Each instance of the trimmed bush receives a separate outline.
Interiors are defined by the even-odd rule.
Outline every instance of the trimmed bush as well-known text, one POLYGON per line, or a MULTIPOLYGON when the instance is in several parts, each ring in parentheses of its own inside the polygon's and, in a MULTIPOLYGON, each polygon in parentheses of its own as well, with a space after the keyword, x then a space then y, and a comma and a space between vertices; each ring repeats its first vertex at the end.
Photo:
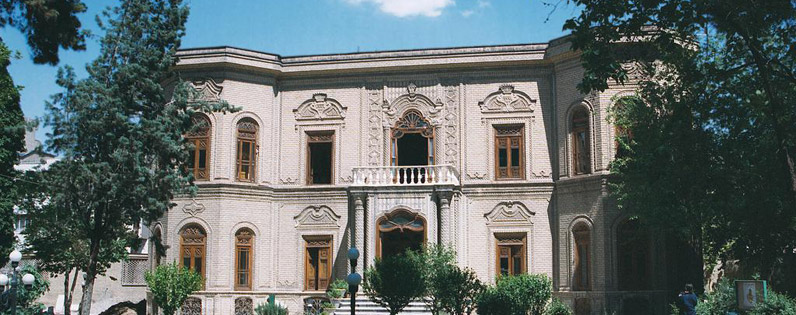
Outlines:
POLYGON ((545 274, 523 274, 515 276, 501 276, 494 287, 487 289, 479 298, 477 304, 479 314, 525 314, 540 315, 544 314, 545 308, 552 296, 552 282, 545 274))
POLYGON ((544 315, 573 315, 573 313, 567 305, 555 297, 548 305, 545 311, 544 315))
POLYGON ((257 315, 287 315, 288 311, 286 307, 281 306, 274 303, 261 303, 254 310, 257 315))
POLYGON ((389 310, 392 315, 396 314, 404 308, 414 299, 422 297, 426 293, 425 281, 422 274, 422 270, 414 260, 402 255, 398 255, 375 260, 374 266, 365 270, 363 288, 365 293, 368 297, 389 310))
POLYGON ((158 266, 153 272, 147 271, 145 275, 146 282, 153 296, 154 300, 162 310, 164 315, 171 315, 176 313, 190 294, 202 288, 203 279, 199 274, 191 270, 179 266, 175 263, 158 266))
POLYGON ((796 315, 796 300, 785 295, 771 291, 768 293, 767 300, 748 313, 750 315, 796 315))

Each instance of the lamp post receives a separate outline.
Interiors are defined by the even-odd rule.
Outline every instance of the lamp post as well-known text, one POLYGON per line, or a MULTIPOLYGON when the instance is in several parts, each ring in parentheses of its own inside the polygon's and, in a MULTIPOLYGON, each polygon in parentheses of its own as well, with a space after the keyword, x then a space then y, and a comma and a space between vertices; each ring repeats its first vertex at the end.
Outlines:
MULTIPOLYGON (((10 289, 5 291, 5 287, 9 284, 9 277, 3 274, 0 274, 0 289, 2 289, 2 304, 0 304, 3 310, 9 309, 11 314, 16 314, 17 291, 18 283, 18 267, 23 255, 18 250, 14 250, 9 255, 9 260, 10 258, 12 268, 10 280, 10 289)), ((26 288, 30 288, 35 280, 34 276, 30 274, 26 274, 22 277, 22 281, 26 288)))
POLYGON ((350 305, 351 315, 355 314, 356 303, 355 296, 358 290, 358 287, 362 279, 361 275, 356 272, 357 259, 359 258, 360 253, 355 247, 349 248, 348 255, 347 255, 350 261, 352 271, 353 272, 346 277, 346 281, 349 285, 350 299, 350 305))

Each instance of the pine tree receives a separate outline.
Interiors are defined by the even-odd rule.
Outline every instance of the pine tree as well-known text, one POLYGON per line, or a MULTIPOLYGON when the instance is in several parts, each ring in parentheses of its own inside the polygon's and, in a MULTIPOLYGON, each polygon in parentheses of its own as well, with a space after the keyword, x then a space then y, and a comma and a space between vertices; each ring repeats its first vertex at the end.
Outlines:
POLYGON ((217 111, 230 109, 226 103, 195 102, 197 92, 171 72, 189 10, 178 0, 129 0, 103 13, 104 21, 101 26, 105 33, 102 39, 100 56, 87 67, 89 77, 78 81, 69 75, 62 76, 58 83, 64 88, 64 92, 54 96, 48 107, 47 125, 52 127, 52 135, 48 142, 51 148, 63 155, 63 160, 52 165, 46 180, 51 204, 62 215, 57 222, 86 245, 87 263, 80 267, 86 277, 79 314, 90 315, 94 280, 112 264, 124 258, 126 242, 135 237, 130 231, 142 222, 153 222, 162 216, 173 204, 171 200, 175 194, 196 193, 186 166, 188 144, 182 137, 191 127, 191 115, 196 111, 217 111))
MULTIPOLYGON (((58 63, 58 53, 60 48, 79 50, 85 49, 84 43, 86 32, 80 29, 81 25, 76 15, 87 10, 80 0, 37 1, 9 0, 0 4, 0 28, 13 27, 22 31, 27 38, 34 62, 40 64, 45 63, 54 65, 58 63)), ((20 98, 19 91, 7 69, 11 62, 11 51, 0 38, 0 265, 5 265, 14 242, 14 206, 18 204, 21 195, 17 178, 22 175, 12 168, 18 160, 19 152, 25 148, 23 143, 26 124, 19 102, 20 98)))

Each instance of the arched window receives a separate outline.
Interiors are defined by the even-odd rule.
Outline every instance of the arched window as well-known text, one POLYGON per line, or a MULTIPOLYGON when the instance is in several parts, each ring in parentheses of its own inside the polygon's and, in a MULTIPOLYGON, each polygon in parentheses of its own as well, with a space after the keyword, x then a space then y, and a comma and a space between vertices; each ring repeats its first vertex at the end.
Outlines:
POLYGON ((204 278, 206 265, 206 234, 203 228, 197 225, 190 225, 183 228, 180 234, 181 239, 180 244, 180 266, 187 268, 196 272, 204 278))
POLYGON ((258 127, 257 123, 252 118, 242 118, 237 124, 236 175, 236 179, 240 181, 255 181, 255 173, 256 159, 258 147, 257 143, 258 127))
POLYGON ((573 170, 575 175, 591 173, 590 160, 591 162, 590 149, 589 118, 589 112, 587 108, 581 106, 574 110, 571 123, 572 151, 573 170))
POLYGON ((236 233, 235 268, 235 290, 250 290, 252 286, 252 277, 253 247, 254 233, 250 230, 245 228, 240 230, 236 233))
POLYGON ((587 291, 591 289, 591 273, 590 228, 585 222, 579 222, 574 226, 572 230, 574 256, 573 290, 578 291, 587 291))
POLYGON ((195 180, 209 180, 208 166, 210 163, 210 145, 211 125, 209 120, 205 115, 197 114, 192 117, 192 127, 185 137, 190 144, 188 166, 189 171, 193 176, 195 180))
POLYGON ((620 290, 642 290, 649 289, 649 279, 651 275, 651 267, 650 238, 647 232, 642 227, 638 219, 629 219, 624 221, 617 226, 617 245, 619 286, 620 290))

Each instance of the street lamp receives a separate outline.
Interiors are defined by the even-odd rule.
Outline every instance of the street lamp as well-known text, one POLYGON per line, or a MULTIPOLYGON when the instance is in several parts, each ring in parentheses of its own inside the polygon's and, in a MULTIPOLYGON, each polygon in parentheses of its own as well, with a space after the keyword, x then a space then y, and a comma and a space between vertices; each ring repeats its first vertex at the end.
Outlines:
MULTIPOLYGON (((2 298, 0 298, 0 309, 5 310, 9 309, 11 314, 16 314, 16 310, 18 278, 18 267, 23 255, 18 250, 14 250, 8 255, 11 262, 12 269, 11 273, 10 282, 8 276, 0 273, 0 289, 2 289, 2 298), (10 283, 10 290, 5 290, 6 285, 10 283)), ((31 274, 26 274, 22 277, 22 281, 26 288, 30 288, 35 281, 35 277, 31 274)))
POLYGON ((349 285, 350 299, 350 305, 351 315, 355 314, 356 303, 355 296, 362 279, 361 275, 356 272, 357 259, 359 258, 360 253, 356 248, 352 247, 349 250, 347 255, 350 261, 352 271, 353 272, 346 277, 346 281, 349 285))

